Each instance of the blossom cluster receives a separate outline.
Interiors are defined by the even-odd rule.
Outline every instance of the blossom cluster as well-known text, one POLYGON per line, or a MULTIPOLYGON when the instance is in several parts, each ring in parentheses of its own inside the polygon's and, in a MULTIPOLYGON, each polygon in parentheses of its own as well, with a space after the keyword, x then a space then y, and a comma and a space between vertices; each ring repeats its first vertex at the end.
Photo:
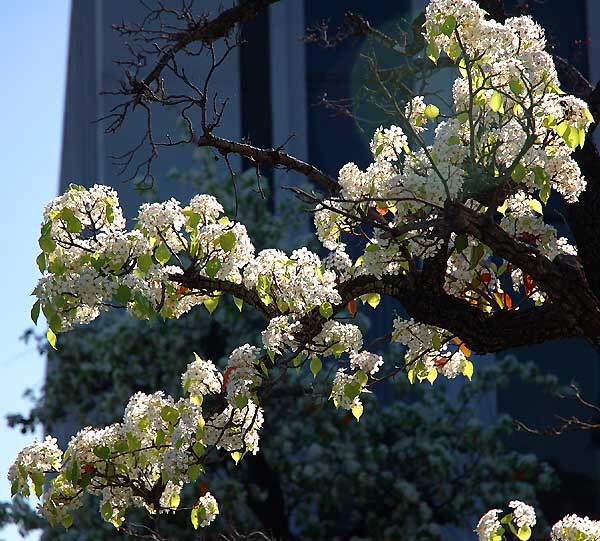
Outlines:
POLYGON ((415 377, 421 381, 428 379, 432 384, 439 374, 451 379, 461 374, 471 378, 473 371, 473 364, 469 359, 470 351, 460 340, 449 332, 441 328, 417 323, 412 318, 407 320, 397 317, 393 323, 392 340, 400 343, 406 346, 407 350, 405 358, 408 369, 409 380, 414 381, 415 377))
MULTIPOLYGON (((536 523, 536 516, 534 508, 521 501, 515 500, 508 503, 512 511, 499 520, 498 516, 503 511, 499 509, 488 510, 480 519, 476 529, 479 541, 502 541, 507 528, 521 541, 527 541, 531 536, 531 529, 536 523)), ((600 521, 592 520, 587 517, 580 517, 576 515, 567 515, 551 527, 551 541, 597 541, 600 537, 600 521)))
POLYGON ((69 190, 49 203, 45 210, 39 243, 42 252, 38 258, 38 265, 44 274, 33 291, 38 299, 35 311, 44 311, 53 334, 70 328, 73 324, 90 322, 111 305, 123 305, 138 319, 152 318, 158 311, 165 317, 178 317, 196 305, 211 301, 211 296, 179 285, 173 278, 183 273, 187 261, 193 263, 199 276, 241 283, 241 268, 254 257, 254 249, 244 226, 221 215, 224 210, 213 196, 197 194, 184 209, 175 199, 160 203, 148 203, 141 205, 133 231, 127 231, 116 192, 109 187, 96 185, 88 189, 82 186, 72 185, 69 190))
POLYGON ((458 73, 452 89, 452 107, 442 115, 437 106, 416 95, 405 104, 403 129, 398 126, 377 129, 370 144, 374 160, 364 171, 352 162, 343 166, 339 173, 340 192, 318 205, 314 220, 319 239, 329 250, 343 250, 346 238, 355 235, 369 236, 369 242, 352 270, 355 275, 401 274, 443 249, 448 252, 445 290, 487 312, 512 308, 511 290, 520 291, 539 305, 548 299, 531 277, 523 275, 520 269, 510 269, 487 246, 467 235, 453 235, 446 245, 443 228, 435 228, 448 200, 458 201, 477 212, 488 211, 478 196, 488 194, 499 186, 511 184, 505 202, 496 210, 501 216, 497 224, 517 240, 533 246, 550 260, 559 255, 576 255, 576 249, 543 220, 544 206, 554 190, 570 203, 577 201, 586 183, 572 155, 575 148, 584 144, 587 129, 593 120, 585 102, 560 90, 556 69, 547 48, 543 29, 528 16, 508 18, 503 24, 486 18, 485 13, 474 0, 432 0, 426 8, 424 31, 429 59, 436 63, 442 53, 455 63, 458 73), (433 130, 433 143, 426 144, 425 131, 433 130), (370 215, 371 230, 360 227, 370 215))
MULTIPOLYGON (((49 521, 69 527, 72 522, 71 511, 81 506, 84 492, 100 497, 100 511, 103 518, 117 527, 121 526, 127 509, 132 506, 143 507, 151 513, 174 512, 179 506, 180 494, 184 484, 195 481, 202 472, 204 456, 210 446, 227 449, 236 461, 247 451, 255 453, 259 450, 259 431, 263 422, 262 408, 250 400, 242 407, 227 405, 223 410, 210 411, 205 420, 203 409, 204 396, 222 393, 224 378, 212 362, 196 357, 182 376, 183 391, 190 396, 176 400, 160 391, 150 394, 138 392, 131 397, 125 409, 122 421, 102 428, 85 427, 72 437, 64 453, 60 451, 54 438, 49 437, 43 442, 36 442, 22 449, 8 473, 14 493, 29 494, 29 478, 33 483, 37 497, 42 497, 39 510, 49 521), (58 473, 50 482, 47 491, 42 495, 46 474, 58 473)), ((209 525, 218 513, 218 506, 213 496, 209 493, 202 496, 192 510, 192 522, 195 527, 209 525)), ((248 362, 256 356, 255 348, 243 346, 231 355, 234 363, 248 362)), ((244 380, 236 386, 247 385, 244 380)))

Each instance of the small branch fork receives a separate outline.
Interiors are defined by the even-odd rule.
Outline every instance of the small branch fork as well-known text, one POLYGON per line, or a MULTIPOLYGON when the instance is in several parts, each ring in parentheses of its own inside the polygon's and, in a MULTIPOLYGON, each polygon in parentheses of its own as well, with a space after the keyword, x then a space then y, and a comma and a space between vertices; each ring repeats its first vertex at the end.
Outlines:
POLYGON ((592 419, 584 420, 574 416, 567 418, 557 415, 554 417, 562 424, 544 429, 533 428, 529 426, 521 421, 514 421, 514 424, 517 429, 534 435, 555 436, 563 434, 567 432, 596 430, 600 430, 600 406, 591 403, 582 396, 580 390, 576 384, 572 383, 570 385, 571 392, 567 394, 561 393, 557 397, 564 399, 571 399, 588 410, 592 412, 592 419))

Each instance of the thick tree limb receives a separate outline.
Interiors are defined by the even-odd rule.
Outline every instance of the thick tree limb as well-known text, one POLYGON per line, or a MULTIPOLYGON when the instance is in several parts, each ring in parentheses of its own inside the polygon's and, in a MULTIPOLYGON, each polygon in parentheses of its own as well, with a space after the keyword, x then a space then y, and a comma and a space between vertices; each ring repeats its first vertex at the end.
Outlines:
POLYGON ((484 214, 474 212, 460 203, 455 203, 449 206, 449 212, 453 225, 453 230, 458 233, 468 233, 490 247, 494 253, 510 262, 532 276, 544 292, 548 294, 552 302, 560 306, 566 319, 571 322, 569 327, 576 329, 598 347, 600 343, 600 302, 590 287, 583 271, 576 258, 565 256, 560 256, 551 261, 537 251, 534 247, 513 238, 490 218, 484 214))

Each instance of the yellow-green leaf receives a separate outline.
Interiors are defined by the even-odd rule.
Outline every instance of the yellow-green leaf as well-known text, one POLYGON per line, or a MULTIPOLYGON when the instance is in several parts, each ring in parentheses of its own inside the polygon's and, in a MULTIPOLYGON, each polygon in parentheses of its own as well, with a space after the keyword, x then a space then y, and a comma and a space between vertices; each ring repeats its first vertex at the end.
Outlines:
POLYGON ((536 199, 531 199, 529 202, 529 207, 531 208, 537 213, 541 215, 543 214, 543 210, 541 202, 536 199))
POLYGON ((164 266, 169 260, 171 256, 171 252, 165 243, 160 243, 156 250, 154 255, 156 259, 160 264, 164 266))
POLYGON ((56 344, 57 337, 53 330, 49 327, 46 334, 48 342, 55 350, 57 349, 56 344))
POLYGON ((360 297, 363 301, 363 303, 369 304, 374 310, 379 304, 381 299, 381 295, 378 293, 370 293, 363 295, 360 297))
POLYGON ((520 163, 518 163, 511 174, 511 178, 516 182, 518 182, 522 181, 525 177, 527 173, 527 172, 524 166, 520 163))
POLYGON ((212 297, 210 298, 205 300, 203 304, 210 314, 212 314, 217 307, 219 302, 219 298, 217 297, 212 297))
POLYGON ((471 381, 473 374, 474 370, 474 366, 472 362, 469 360, 465 360, 464 366, 463 367, 462 374, 468 378, 470 382, 471 381))
POLYGON ((520 527, 517 533, 517 537, 522 541, 528 541, 531 536, 531 529, 529 526, 525 525, 520 527))
POLYGON ((521 82, 517 79, 511 79, 509 82, 509 86, 511 90, 514 94, 518 95, 522 92, 523 88, 521 82))
POLYGON ((234 247, 237 239, 235 234, 233 230, 230 230, 223 234, 219 238, 219 243, 222 249, 227 252, 231 251, 234 247))
POLYGON ((315 378, 320 371, 322 367, 322 362, 318 356, 317 355, 313 355, 311 359, 310 365, 310 369, 312 373, 315 378))
POLYGON ((357 422, 359 421, 364 409, 362 404, 359 404, 355 406, 351 409, 353 416, 356 418, 357 422))
POLYGON ((425 107, 424 113, 427 118, 432 120, 436 118, 439 114, 439 108, 432 104, 430 104, 425 107))
POLYGON ((322 317, 326 319, 330 319, 332 317, 333 313, 333 308, 330 302, 326 301, 321 304, 321 305, 319 310, 322 317))
POLYGON ((497 211, 504 215, 507 209, 508 205, 508 200, 505 200, 503 204, 501 206, 497 207, 497 211))
POLYGON ((490 99, 489 104, 491 110, 495 112, 498 112, 502 106, 503 99, 502 95, 498 92, 494 92, 494 93, 490 99))
POLYGON ((431 368, 428 372, 426 378, 432 385, 436 379, 438 375, 438 373, 436 369, 435 368, 431 368))

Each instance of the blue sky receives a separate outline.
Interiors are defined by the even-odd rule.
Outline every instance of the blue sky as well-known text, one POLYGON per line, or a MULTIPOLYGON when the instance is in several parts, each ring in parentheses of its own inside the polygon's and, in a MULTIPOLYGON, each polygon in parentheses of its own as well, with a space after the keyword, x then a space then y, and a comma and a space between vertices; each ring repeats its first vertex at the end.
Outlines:
MULTIPOLYGON (((32 343, 25 345, 19 338, 31 324, 28 313, 32 303, 30 294, 39 275, 34 261, 38 253, 37 240, 43 206, 57 193, 62 133, 62 122, 70 4, 69 0, 31 0, 27 2, 5 2, 2 6, 2 31, 0 35, 0 71, 1 75, 0 96, 2 127, 0 131, 0 161, 2 165, 2 178, 0 182, 0 242, 2 247, 3 263, 0 267, 3 309, 0 320, 0 500, 7 500, 11 493, 6 477, 6 471, 20 447, 29 442, 32 436, 22 436, 16 431, 7 428, 4 418, 8 412, 27 412, 30 404, 21 396, 27 387, 39 388, 44 376, 44 361, 36 352, 32 343)), ((10 541, 22 539, 14 528, 0 532, 0 538, 10 541)))

